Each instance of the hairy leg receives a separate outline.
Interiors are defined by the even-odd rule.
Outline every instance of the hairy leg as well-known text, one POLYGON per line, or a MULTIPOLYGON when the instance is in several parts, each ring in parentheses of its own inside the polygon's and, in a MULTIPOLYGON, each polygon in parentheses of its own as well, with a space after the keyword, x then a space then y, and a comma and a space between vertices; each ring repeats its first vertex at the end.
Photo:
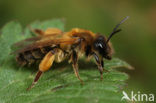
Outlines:
POLYGON ((52 65, 55 58, 54 52, 52 51, 51 51, 47 53, 39 65, 39 69, 35 77, 33 83, 32 81, 32 85, 28 88, 26 89, 29 90, 32 88, 33 88, 33 87, 37 82, 43 73, 44 72, 48 70, 49 70, 52 65))
POLYGON ((103 70, 104 64, 102 58, 100 61, 100 58, 94 53, 93 55, 96 61, 96 63, 98 67, 99 73, 100 71, 100 77, 102 81, 103 78, 103 70))
POLYGON ((80 78, 78 68, 78 56, 76 52, 77 51, 73 51, 72 56, 72 63, 74 64, 72 64, 74 72, 77 78, 80 80, 81 84, 83 84, 83 80, 80 78))

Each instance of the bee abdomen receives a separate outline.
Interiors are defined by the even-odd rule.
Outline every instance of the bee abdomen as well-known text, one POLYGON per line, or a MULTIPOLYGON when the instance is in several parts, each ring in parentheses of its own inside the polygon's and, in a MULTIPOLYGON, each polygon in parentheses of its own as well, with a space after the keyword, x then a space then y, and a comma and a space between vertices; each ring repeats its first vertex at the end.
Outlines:
POLYGON ((23 54, 19 53, 16 57, 16 61, 17 61, 19 65, 23 66, 27 64, 28 63, 26 59, 25 59, 23 54))
POLYGON ((26 51, 28 52, 20 53, 16 56, 16 58, 17 62, 22 66, 24 66, 28 64, 29 65, 30 65, 36 62, 37 59, 34 57, 30 51, 26 51))
POLYGON ((22 53, 19 53, 16 57, 16 61, 22 66, 34 64, 35 62, 42 59, 46 54, 47 53, 54 48, 49 47, 45 47, 43 48, 40 49, 40 48, 32 50, 33 51, 26 51, 22 53))
POLYGON ((43 53, 41 49, 36 49, 31 52, 33 57, 36 59, 42 59, 45 54, 46 53, 43 53))

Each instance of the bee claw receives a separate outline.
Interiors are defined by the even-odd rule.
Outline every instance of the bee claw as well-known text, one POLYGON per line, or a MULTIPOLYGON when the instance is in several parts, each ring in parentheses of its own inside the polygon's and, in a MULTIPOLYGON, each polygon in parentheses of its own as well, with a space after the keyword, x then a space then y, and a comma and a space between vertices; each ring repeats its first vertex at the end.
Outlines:
POLYGON ((33 87, 29 87, 25 90, 28 91, 33 87))
POLYGON ((29 87, 25 90, 28 91, 33 87, 29 87))
POLYGON ((111 72, 108 70, 104 69, 105 72, 111 72))
POLYGON ((37 82, 33 82, 31 86, 26 89, 28 91, 33 88, 36 83, 37 82))
POLYGON ((82 81, 80 78, 81 85, 84 85, 83 79, 82 81))
POLYGON ((100 76, 101 82, 103 79, 103 75, 100 76))

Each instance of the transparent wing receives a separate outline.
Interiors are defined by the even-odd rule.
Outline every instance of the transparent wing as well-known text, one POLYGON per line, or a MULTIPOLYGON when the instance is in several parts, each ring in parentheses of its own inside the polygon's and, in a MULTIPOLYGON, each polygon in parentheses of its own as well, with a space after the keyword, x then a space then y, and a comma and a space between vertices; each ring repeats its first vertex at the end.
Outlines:
POLYGON ((79 38, 65 38, 57 37, 51 36, 53 37, 49 36, 45 36, 47 37, 42 37, 44 38, 37 37, 26 39, 22 41, 15 44, 15 46, 19 48, 20 49, 16 49, 13 53, 16 53, 23 52, 39 48, 42 48, 47 46, 56 45, 63 43, 68 45, 69 44, 74 44, 79 42, 79 38))

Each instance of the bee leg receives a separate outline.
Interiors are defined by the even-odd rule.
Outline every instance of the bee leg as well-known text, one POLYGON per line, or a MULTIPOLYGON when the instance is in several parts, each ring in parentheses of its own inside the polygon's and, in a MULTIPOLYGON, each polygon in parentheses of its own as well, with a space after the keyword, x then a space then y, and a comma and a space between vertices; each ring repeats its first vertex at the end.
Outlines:
POLYGON ((74 71, 75 74, 78 79, 80 80, 81 84, 84 84, 82 79, 80 78, 78 68, 78 56, 76 52, 77 51, 73 51, 72 56, 72 63, 74 64, 72 64, 74 71))
POLYGON ((101 64, 105 72, 110 72, 108 70, 104 69, 104 62, 102 58, 101 60, 101 64))
POLYGON ((100 77, 102 81, 103 78, 103 69, 104 63, 103 65, 103 60, 99 60, 101 59, 94 53, 93 55, 96 61, 96 63, 98 67, 99 73, 100 71, 100 77))
POLYGON ((39 69, 35 77, 34 81, 33 81, 31 86, 28 88, 26 89, 29 90, 32 88, 33 88, 33 87, 37 82, 43 73, 44 72, 48 70, 49 70, 52 65, 55 58, 54 52, 52 51, 51 51, 47 53, 39 65, 39 69))

